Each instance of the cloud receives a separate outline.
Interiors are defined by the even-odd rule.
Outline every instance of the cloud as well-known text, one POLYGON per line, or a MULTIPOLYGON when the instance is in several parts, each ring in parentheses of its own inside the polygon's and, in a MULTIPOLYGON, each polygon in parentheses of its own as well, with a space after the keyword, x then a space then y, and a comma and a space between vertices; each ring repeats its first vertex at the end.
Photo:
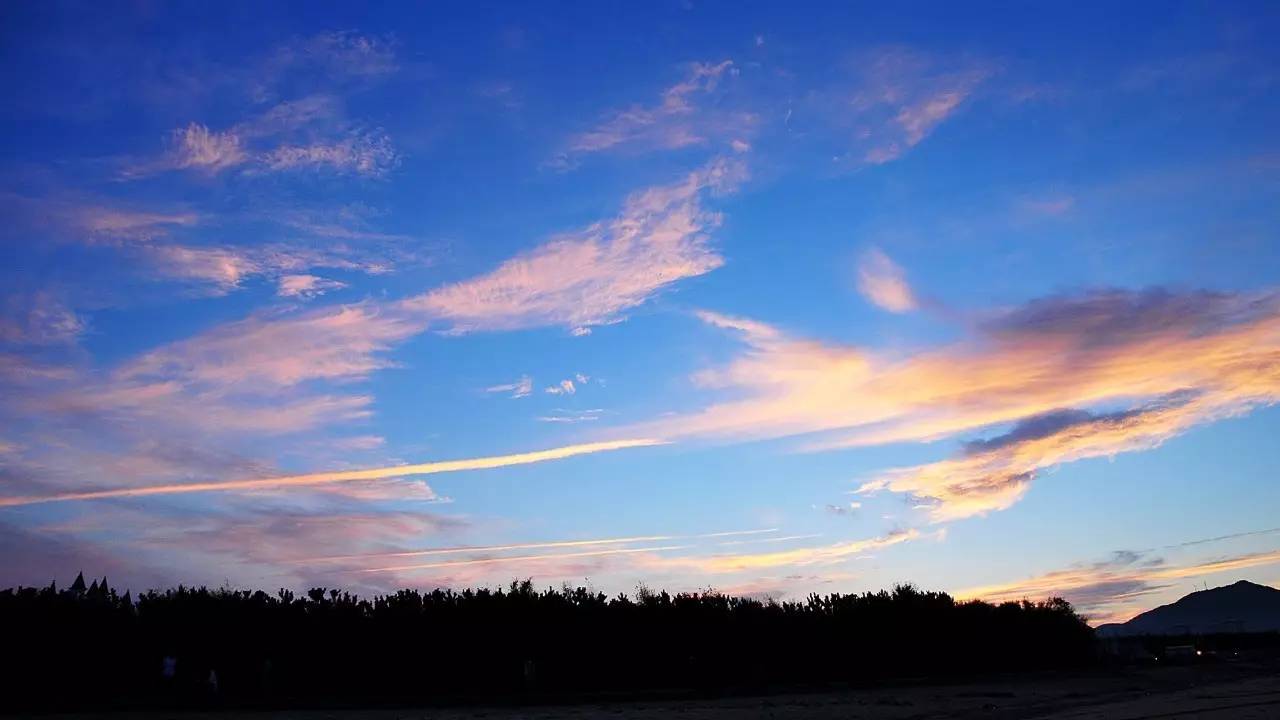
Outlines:
POLYGON ((577 389, 573 380, 566 379, 555 385, 545 388, 544 392, 555 395, 571 395, 575 394, 577 389))
POLYGON ((671 439, 694 437, 747 440, 823 433, 806 444, 812 450, 935 440, 965 433, 1005 431, 1007 437, 966 446, 958 457, 937 463, 885 472, 864 485, 864 490, 887 489, 911 494, 929 506, 934 520, 953 519, 1008 507, 1022 496, 1037 472, 1055 464, 1154 447, 1196 425, 1238 415, 1280 400, 1280 295, 1153 291, 1102 290, 1043 299, 993 314, 973 328, 972 335, 956 343, 903 356, 791 338, 764 323, 707 313, 699 315, 706 323, 737 332, 746 348, 729 366, 702 371, 693 378, 703 389, 732 391, 736 397, 707 405, 702 409, 624 428, 619 432, 671 439))
POLYGON ((556 410, 551 414, 537 417, 538 422, 566 424, 575 424, 585 422, 594 422, 599 420, 604 412, 604 409, 588 409, 575 411, 567 410, 556 410))
POLYGON ((660 440, 634 439, 581 444, 523 453, 357 470, 323 472, 264 478, 198 483, 175 484, 63 493, 57 495, 0 497, 0 508, 36 504, 115 498, 215 492, 266 490, 327 485, 335 483, 409 477, 441 473, 498 468, 542 462, 601 452, 660 444, 660 440))
POLYGON ((717 63, 692 63, 684 79, 663 91, 658 102, 652 105, 635 105, 611 113, 597 125, 570 138, 564 150, 547 164, 560 169, 572 168, 582 156, 612 150, 671 150, 706 143, 711 136, 746 145, 739 135, 748 134, 755 123, 755 116, 747 112, 726 110, 716 106, 701 106, 698 100, 714 93, 724 77, 738 74, 730 59, 717 63))
POLYGON ((273 317, 262 315, 220 326, 210 331, 142 354, 115 370, 114 379, 124 382, 155 382, 172 381, 240 392, 287 387, 314 380, 349 380, 367 377, 370 372, 391 365, 379 356, 394 343, 420 333, 424 327, 419 321, 366 303, 326 308, 293 316, 273 317))
POLYGON ((835 564, 872 551, 917 539, 922 536, 918 530, 910 529, 864 540, 836 543, 824 546, 806 547, 776 552, 703 556, 691 556, 655 559, 645 564, 656 569, 670 569, 677 568, 696 571, 702 573, 726 573, 782 567, 835 564))
POLYGON ((1040 599, 1056 596, 1066 599, 1089 616, 1092 623, 1123 621, 1139 612, 1138 599, 1172 588, 1172 581, 1277 564, 1280 564, 1280 550, 1265 551, 1224 556, 1176 564, 1140 553, 1118 552, 1112 558, 1097 563, 1078 565, 1013 582, 960 590, 955 595, 961 599, 980 598, 992 602, 1018 601, 1025 598, 1040 599))
POLYGON ((246 83, 250 95, 255 101, 262 102, 275 98, 283 85, 318 81, 326 87, 354 83, 368 83, 396 72, 400 66, 397 56, 398 43, 393 36, 373 36, 351 31, 333 31, 291 41, 280 46, 257 64, 246 83))
POLYGON ((944 521, 1008 508, 1022 497, 1040 469, 1073 461, 1153 448, 1194 425, 1214 418, 1212 411, 1197 406, 1194 400, 1178 399, 1135 410, 1098 415, 1082 411, 1061 411, 1020 422, 1009 433, 992 439, 968 444, 963 456, 926 465, 892 471, 861 486, 860 492, 883 490, 909 494, 935 506, 931 513, 934 521, 944 521), (1039 425, 1044 426, 1032 432, 1027 428, 1039 425))
POLYGON ((377 449, 383 447, 386 443, 386 439, 378 435, 360 435, 341 438, 336 438, 326 439, 324 442, 326 446, 341 450, 355 450, 360 451, 377 449))
POLYGON ((64 345, 73 344, 87 329, 88 322, 47 290, 33 293, 9 295, 2 304, 3 312, 0 316, 0 344, 35 346, 64 345))
POLYGON ((281 276, 278 281, 277 295, 281 297, 295 297, 305 299, 310 299, 331 291, 344 288, 346 284, 339 281, 327 279, 307 274, 290 274, 281 276))
MULTIPOLYGON (((694 540, 710 538, 767 534, 777 532, 774 528, 763 529, 731 531, 693 535, 653 535, 592 539, 564 540, 512 543, 494 545, 435 547, 413 550, 371 554, 344 555, 325 557, 310 557, 296 562, 305 563, 340 562, 381 558, 396 558, 504 552, 516 550, 570 548, 679 540, 694 540)), ((372 570, 407 569, 403 568, 375 568, 372 570)))
POLYGON ((219 131, 195 121, 171 133, 167 149, 160 157, 130 163, 122 172, 123 179, 136 179, 174 170, 195 170, 212 174, 239 169, 248 174, 316 170, 378 178, 383 177, 398 166, 400 159, 389 136, 380 128, 369 128, 346 118, 340 98, 325 91, 274 104, 266 110, 250 109, 245 119, 219 131))
POLYGON ((275 148, 261 156, 261 165, 264 170, 277 171, 326 168, 341 173, 348 173, 371 177, 383 177, 398 165, 399 158, 388 136, 380 131, 357 133, 334 143, 315 143, 307 145, 285 145, 275 148))
MULTIPOLYGON (((249 472, 232 448, 245 447, 266 436, 289 437, 330 424, 359 422, 370 417, 371 396, 347 391, 348 384, 391 364, 382 354, 394 343, 422 331, 423 325, 410 319, 392 317, 367 303, 286 315, 258 315, 153 349, 108 369, 33 366, 28 362, 0 364, 0 419, 15 432, 5 439, 23 442, 21 456, 5 459, 34 494, 53 494, 72 488, 143 485, 216 480, 249 472)), ((260 464, 253 473, 272 473, 270 464, 260 464)), ((10 493, 26 492, 12 483, 10 493)))
POLYGON ((492 386, 485 389, 486 393, 510 393, 511 399, 517 399, 531 396, 533 383, 531 378, 527 375, 522 375, 516 382, 492 386))
POLYGON ((190 212, 173 213, 141 212, 93 205, 66 209, 74 218, 74 224, 90 233, 90 240, 101 239, 143 241, 165 236, 172 229, 178 227, 193 227, 199 223, 201 216, 190 212))
POLYGON ((124 174, 127 179, 142 177, 172 169, 195 169, 213 174, 242 167, 253 173, 319 170, 377 178, 383 177, 398 166, 400 159, 389 136, 382 130, 347 129, 340 126, 324 129, 322 133, 331 136, 332 140, 302 144, 283 142, 258 150, 248 149, 249 140, 277 139, 279 134, 294 135, 299 130, 275 117, 265 116, 227 131, 215 132, 193 121, 187 128, 175 132, 174 146, 165 157, 128 168, 124 174))
POLYGON ((211 284, 220 295, 238 287, 242 280, 249 276, 258 274, 262 269, 249 252, 223 247, 199 247, 176 245, 157 245, 148 248, 147 254, 155 265, 166 277, 211 284))
POLYGON ((96 542, 60 536, 54 533, 13 527, 0 523, 0 543, 6 550, 0 554, 0 576, 6 586, 46 587, 55 580, 62 580, 64 587, 82 568, 103 574, 113 579, 113 585, 122 581, 136 590, 164 585, 163 575, 152 568, 147 568, 135 558, 110 552, 96 542))
POLYGON ((858 273, 858 287, 863 296, 876 305, 891 312, 902 313, 916 309, 918 304, 901 268, 879 249, 873 247, 865 253, 859 262, 858 273))
POLYGON ((454 331, 506 330, 559 325, 574 329, 617 322, 629 311, 679 280, 702 275, 721 266, 724 260, 709 247, 708 232, 719 224, 720 216, 701 207, 706 192, 729 192, 745 172, 739 164, 717 161, 672 185, 655 187, 630 195, 619 217, 555 239, 533 250, 505 262, 488 274, 433 290, 404 302, 405 307, 429 317, 453 323, 454 331))
POLYGON ((160 244, 146 242, 129 249, 146 261, 155 278, 189 283, 208 294, 221 295, 240 289, 245 282, 255 278, 273 279, 277 284, 277 294, 282 297, 310 298, 347 286, 342 282, 313 275, 307 271, 322 268, 349 270, 373 275, 385 273, 389 265, 380 257, 363 249, 354 250, 339 246, 329 249, 315 249, 302 246, 265 245, 261 246, 160 244))
MULTIPOLYGON (((651 579, 660 576, 678 582, 678 578, 703 584, 707 575, 736 575, 777 568, 829 567, 920 537, 919 531, 901 531, 869 539, 761 553, 669 554, 704 549, 711 543, 716 547, 756 541, 750 540, 719 541, 721 538, 775 533, 777 529, 767 529, 691 535, 653 535, 621 538, 523 543, 489 546, 431 548, 416 552, 390 553, 380 557, 397 559, 420 555, 432 558, 427 562, 382 562, 361 566, 360 561, 376 559, 369 556, 342 556, 301 562, 346 564, 367 573, 410 573, 409 578, 423 572, 473 568, 477 571, 467 576, 472 582, 485 577, 499 577, 510 570, 485 570, 496 566, 519 565, 523 572, 546 579, 580 576, 584 570, 591 570, 593 575, 637 574, 651 579), (528 554, 507 554, 511 551, 526 549, 569 549, 574 551, 528 554), (607 558, 610 564, 584 567, 578 561, 583 558, 607 558), (456 555, 468 556, 453 560, 456 555)), ((757 542, 788 542, 815 537, 809 534, 761 539, 757 542)))
POLYGON ((179 168, 191 168, 215 172, 234 167, 247 161, 248 156, 242 146, 240 137, 233 132, 211 132, 207 126, 192 122, 185 128, 174 132, 173 164, 179 168))
MULTIPOLYGON (((12 550, 49 561, 42 569, 45 585, 54 574, 65 583, 88 561, 106 570, 114 584, 132 585, 134 590, 183 584, 260 585, 266 582, 297 589, 338 584, 351 591, 366 593, 394 591, 407 583, 397 575, 377 579, 352 573, 334 574, 329 568, 316 569, 290 562, 307 555, 347 552, 383 552, 411 546, 428 538, 445 539, 469 529, 470 523, 460 518, 427 512, 422 507, 409 510, 377 509, 364 502, 338 497, 311 497, 308 505, 285 503, 266 494, 225 503, 203 503, 200 514, 166 512, 161 508, 106 504, 62 522, 43 524, 18 537, 12 550), (74 548, 76 553, 48 551, 60 547, 74 548)), ((4 578, 13 578, 5 564, 0 563, 4 578)), ((0 524, 0 538, 7 531, 0 524)))
MULTIPOLYGON (((237 475, 213 469, 194 473, 172 463, 159 462, 147 438, 175 446, 201 446, 213 451, 248 448, 269 435, 284 449, 302 433, 333 425, 366 422, 372 415, 373 397, 350 388, 377 371, 396 366, 388 355, 398 344, 425 331, 439 320, 418 303, 401 301, 367 302, 305 310, 294 308, 260 312, 148 350, 108 367, 39 365, 29 359, 0 354, 0 417, 17 430, 4 439, 23 446, 21 471, 32 496, 98 487, 180 484, 189 481, 213 481, 237 475)), ((668 215, 690 212, 698 193, 728 190, 733 173, 717 164, 693 174, 681 184, 639 192, 628 204, 628 214, 602 226, 598 233, 610 237, 618 257, 636 258, 639 265, 610 267, 625 292, 637 292, 626 303, 643 301, 637 286, 651 293, 682 275, 645 279, 642 271, 668 272, 661 258, 702 253, 702 239, 668 215)), ((282 246, 193 246, 161 244, 149 239, 131 240, 124 247, 142 256, 161 277, 189 279, 225 293, 258 276, 282 282, 286 292, 316 290, 316 284, 291 278, 321 265, 376 271, 361 258, 334 251, 282 246)), ((531 299, 531 311, 513 298, 501 308, 522 323, 546 322, 546 295, 531 299)), ((619 320, 612 306, 580 315, 551 316, 567 324, 597 319, 619 320)), ((556 301, 572 305, 575 288, 588 287, 601 293, 601 302, 614 302, 607 287, 565 285, 556 301)), ((508 325, 512 318, 490 317, 485 322, 508 325)), ((132 222, 110 222, 111 228, 139 226, 132 222)))
POLYGON ((959 111, 994 71, 987 64, 965 59, 935 57, 903 47, 885 47, 864 54, 855 59, 855 86, 850 96, 846 91, 840 122, 853 125, 863 164, 882 164, 895 160, 930 136, 936 128, 959 111))
POLYGON ((1020 204, 1021 209, 1026 213, 1038 216, 1057 217, 1067 214, 1075 207, 1076 199, 1069 195, 1052 195, 1041 197, 1023 199, 1020 204))

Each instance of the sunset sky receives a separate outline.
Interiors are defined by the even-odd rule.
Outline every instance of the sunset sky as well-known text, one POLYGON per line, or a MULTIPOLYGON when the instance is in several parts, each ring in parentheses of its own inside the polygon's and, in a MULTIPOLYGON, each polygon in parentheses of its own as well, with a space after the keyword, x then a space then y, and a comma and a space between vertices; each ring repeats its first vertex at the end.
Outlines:
POLYGON ((6 3, 0 18, 0 586, 67 584, 79 570, 135 591, 173 584, 384 590, 505 584, 514 578, 632 593, 637 586, 786 597, 877 589, 899 582, 994 599, 1064 595, 1097 622, 1126 617, 1200 587, 1245 579, 1280 585, 1280 8, 1262 3, 999 4, 715 3, 334 5, 269 3, 6 3))

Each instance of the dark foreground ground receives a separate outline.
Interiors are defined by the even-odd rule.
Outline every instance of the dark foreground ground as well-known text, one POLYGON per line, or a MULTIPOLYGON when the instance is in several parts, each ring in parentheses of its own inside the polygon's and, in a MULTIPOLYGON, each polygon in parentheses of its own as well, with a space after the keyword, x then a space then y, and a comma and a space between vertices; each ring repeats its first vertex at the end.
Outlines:
POLYGON ((1035 718, 1043 720, 1133 720, 1153 718, 1280 719, 1280 661, 1274 659, 1163 667, 1134 667, 1102 672, 1017 677, 950 685, 909 685, 872 689, 851 689, 741 697, 611 701, 595 700, 571 704, 543 704, 415 709, 273 711, 267 712, 212 710, 178 713, 78 714, 43 717, 76 720, 96 717, 201 720, 416 720, 514 720, 662 718, 685 720, 805 719, 824 720, 906 720, 914 718, 1035 718))

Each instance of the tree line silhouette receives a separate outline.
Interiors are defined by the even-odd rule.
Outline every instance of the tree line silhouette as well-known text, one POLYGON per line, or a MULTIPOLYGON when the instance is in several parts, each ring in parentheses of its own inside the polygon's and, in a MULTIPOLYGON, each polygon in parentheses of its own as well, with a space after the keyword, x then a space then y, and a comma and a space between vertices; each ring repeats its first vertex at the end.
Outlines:
POLYGON ((863 684, 895 679, 952 677, 996 671, 1062 668, 1089 663, 1096 657, 1094 633, 1067 602, 958 602, 948 595, 904 585, 876 593, 813 595, 802 601, 773 602, 709 592, 672 594, 647 590, 611 597, 582 587, 536 590, 528 580, 499 589, 404 591, 368 599, 318 587, 305 594, 183 587, 120 595, 103 579, 86 586, 80 576, 70 588, 19 588, 0 591, 0 681, 9 686, 0 695, 9 707, 138 707, 206 702, 281 705, 446 703, 606 692, 737 692, 837 683, 863 684))

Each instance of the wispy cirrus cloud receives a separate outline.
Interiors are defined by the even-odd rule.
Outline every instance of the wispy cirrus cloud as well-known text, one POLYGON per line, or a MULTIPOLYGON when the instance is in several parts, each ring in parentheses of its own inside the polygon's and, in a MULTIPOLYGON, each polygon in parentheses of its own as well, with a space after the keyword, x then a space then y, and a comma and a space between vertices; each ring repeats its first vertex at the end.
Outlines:
POLYGON ((601 408, 579 410, 557 409, 548 414, 536 418, 539 422, 563 424, 574 424, 586 422, 595 422, 601 419, 605 411, 601 408))
POLYGON ((192 122, 185 128, 174 132, 173 165, 178 168, 203 170, 214 173, 240 165, 250 159, 242 145, 241 137, 236 132, 214 132, 204 125, 192 122))
POLYGON ((891 312, 902 313, 916 309, 918 302, 901 268, 891 258, 878 248, 869 248, 859 260, 857 285, 860 292, 875 305, 891 312))
POLYGON ((731 192, 745 174, 745 168, 737 162, 716 161, 671 185, 655 187, 630 195, 618 217, 554 239, 527 253, 508 260, 488 274, 439 288, 403 302, 405 309, 451 323, 455 332, 516 329, 559 325, 574 329, 618 322, 629 311, 680 280, 700 276, 723 265, 723 259, 710 247, 709 232, 719 224, 721 216, 702 207, 705 194, 731 192))
POLYGON ((657 103, 650 105, 635 105, 609 113, 599 124, 570 138, 565 148, 547 164, 558 169, 572 169, 583 156, 606 151, 623 150, 670 150, 707 143, 710 139, 738 143, 734 151, 743 152, 750 148, 743 138, 749 134, 756 121, 753 113, 705 106, 700 103, 724 82, 738 73, 731 59, 715 63, 691 63, 681 81, 663 90, 657 103))
POLYGON ((976 92, 995 72, 991 64, 970 59, 937 57, 905 47, 882 47, 857 56, 851 63, 854 75, 852 89, 841 94, 845 102, 838 123, 852 128, 859 163, 876 165, 894 161, 927 138, 943 123, 961 110, 976 92))
POLYGON ((217 327, 211 331, 143 353, 116 369, 111 375, 118 381, 177 382, 221 389, 243 391, 284 388, 315 380, 345 381, 367 377, 372 371, 392 366, 382 355, 395 343, 423 331, 424 325, 418 320, 377 307, 369 302, 321 309, 312 312, 276 317, 261 315, 217 327))
POLYGON ((290 274, 279 277, 277 295, 284 297, 292 297, 306 299, 315 298, 328 292, 346 287, 345 283, 308 274, 290 274))
POLYGON ((174 132, 170 148, 162 158, 129 166, 124 173, 125 179, 139 178, 170 170, 196 170, 214 174, 238 168, 254 173, 318 170, 374 178, 383 177, 399 164, 400 158, 389 136, 382 129, 341 128, 328 130, 329 139, 301 144, 282 141, 259 120, 254 120, 249 127, 239 126, 216 132, 195 121, 183 129, 174 132), (260 149, 251 149, 251 143, 260 149))
POLYGON ((825 433, 807 444, 810 450, 932 440, 968 433, 1006 430, 1005 435, 966 445, 956 459, 890 471, 863 484, 864 492, 886 489, 910 494, 928 506, 935 522, 1007 508, 1021 497, 1038 471, 1056 464, 1154 447, 1190 428, 1280 401, 1280 297, 1275 294, 1177 293, 1159 289, 1140 292, 1111 290, 1048 298, 995 314, 975 327, 973 336, 953 345, 899 357, 865 349, 790 338, 777 329, 758 322, 702 313, 705 322, 738 332, 747 349, 729 366, 700 372, 694 379, 708 389, 731 389, 743 398, 710 404, 701 410, 627 428, 626 432, 666 438, 703 437, 739 440, 825 433))
POLYGON ((144 259, 154 279, 186 283, 203 294, 223 295, 239 289, 252 278, 275 281, 278 296, 307 299, 346 287, 341 281, 314 275, 311 271, 319 269, 340 270, 375 275, 387 273, 392 265, 377 251, 336 245, 323 250, 302 245, 199 245, 168 242, 138 244, 126 249, 144 259))
POLYGON ((0 344, 23 346, 67 345, 76 341, 86 330, 89 322, 49 290, 43 290, 30 293, 14 293, 0 301, 0 344))
MULTIPOLYGON (((677 586, 704 587, 709 575, 742 583, 764 571, 818 572, 807 577, 811 581, 850 576, 834 568, 923 536, 917 531, 900 531, 873 538, 766 552, 725 552, 722 548, 753 543, 793 544, 816 536, 811 534, 780 536, 776 528, 680 535, 660 534, 627 537, 515 543, 483 546, 441 547, 376 555, 347 555, 300 560, 299 564, 346 566, 334 571, 377 574, 396 573, 420 583, 428 577, 438 581, 484 582, 508 578, 513 565, 543 581, 576 577, 589 570, 594 576, 660 578, 677 586), (461 579, 452 573, 463 573, 461 579)), ((785 594, 786 588, 779 587, 775 594, 785 594)), ((791 575, 788 580, 803 579, 798 575, 791 575)))
POLYGON ((253 174, 308 170, 380 178, 395 168, 400 159, 387 132, 347 120, 342 96, 351 94, 351 81, 362 84, 397 70, 394 40, 348 32, 327 33, 287 43, 256 67, 256 74, 249 79, 251 104, 244 108, 244 120, 218 128, 193 120, 172 132, 160 157, 127 163, 120 176, 127 181, 175 170, 189 170, 211 174, 240 170, 253 174), (292 96, 281 101, 279 89, 287 86, 293 90, 292 96), (263 111, 261 103, 273 103, 263 111))
POLYGON ((325 87, 355 83, 367 83, 395 73, 401 65, 398 55, 399 44, 395 37, 388 35, 369 35, 350 30, 341 30, 320 33, 304 38, 296 38, 277 47, 259 61, 245 85, 252 99, 261 103, 274 99, 279 95, 281 86, 287 83, 318 83, 325 87))
POLYGON ((135 204, 111 203, 99 197, 85 197, 77 194, 59 193, 32 195, 0 191, 0 206, 11 221, 16 223, 25 231, 47 237, 50 241, 75 242, 91 245, 118 245, 133 242, 145 242, 168 236, 175 231, 199 225, 203 219, 200 214, 183 208, 168 208, 161 210, 140 207, 135 204))
MULTIPOLYGON (((554 276, 565 268, 548 263, 546 278, 503 271, 401 301, 367 302, 304 311, 293 308, 258 313, 140 353, 108 368, 77 366, 42 368, 18 361, 2 379, 7 388, 0 415, 39 419, 7 442, 22 443, 21 472, 34 489, 170 484, 227 479, 234 467, 191 475, 176 467, 152 463, 157 452, 144 442, 147 437, 178 447, 200 442, 210 449, 242 448, 262 437, 290 438, 328 426, 360 424, 371 417, 373 397, 352 387, 374 372, 396 365, 388 356, 395 347, 441 321, 441 314, 478 316, 501 327, 618 320, 618 310, 640 303, 661 288, 719 263, 703 234, 716 219, 699 205, 700 194, 725 191, 732 186, 732 171, 717 165, 696 172, 681 183, 643 191, 630 199, 622 216, 590 230, 580 242, 556 241, 545 257, 585 257, 578 279, 554 276), (464 313, 446 301, 477 285, 498 289, 509 280, 518 290, 490 305, 482 301, 464 313), (156 473, 104 472, 89 479, 81 470, 90 466, 107 468, 104 457, 149 464, 156 473), (600 236, 609 240, 607 249, 592 245, 600 236)), ((311 267, 346 267, 357 262, 331 253, 283 246, 189 246, 147 240, 126 240, 124 246, 150 259, 165 277, 190 279, 224 292, 255 276, 277 279, 285 293, 313 293, 323 286, 303 277, 311 267)))
POLYGON ((277 171, 311 169, 323 169, 369 177, 382 177, 395 168, 400 159, 388 136, 380 130, 352 132, 346 137, 332 142, 279 146, 263 154, 260 161, 262 170, 277 171))
POLYGON ((344 282, 315 273, 321 269, 375 275, 388 273, 398 266, 424 264, 428 259, 408 247, 413 239, 401 235, 380 233, 367 228, 367 210, 347 207, 314 216, 295 211, 266 219, 282 223, 288 234, 306 236, 284 242, 235 243, 211 242, 203 239, 212 233, 226 234, 227 226, 260 220, 256 216, 220 218, 176 208, 143 209, 134 204, 111 205, 99 198, 66 197, 56 194, 37 198, 0 194, 0 203, 15 210, 18 222, 36 227, 47 234, 47 243, 65 243, 114 249, 130 260, 129 271, 150 280, 179 283, 201 295, 223 295, 240 289, 252 280, 267 280, 276 286, 278 296, 308 299, 345 287, 344 282))
POLYGON ((676 569, 691 570, 701 573, 719 574, 785 567, 799 567, 836 564, 867 553, 920 538, 922 534, 918 530, 910 529, 891 533, 874 538, 772 552, 670 557, 646 560, 646 565, 655 569, 676 569))
POLYGON ((533 388, 533 382, 531 377, 527 375, 523 375, 515 382, 496 385, 485 388, 485 393, 510 393, 509 397, 513 399, 525 398, 531 395, 533 388))

